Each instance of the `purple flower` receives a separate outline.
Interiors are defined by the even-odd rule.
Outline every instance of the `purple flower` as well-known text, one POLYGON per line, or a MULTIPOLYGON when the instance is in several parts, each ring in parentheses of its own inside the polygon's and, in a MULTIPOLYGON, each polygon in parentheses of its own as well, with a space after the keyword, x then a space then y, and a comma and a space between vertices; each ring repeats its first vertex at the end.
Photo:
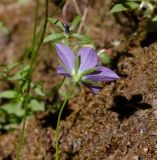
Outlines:
POLYGON ((101 87, 99 83, 98 82, 108 81, 112 81, 118 79, 119 77, 116 73, 109 69, 105 67, 101 66, 96 66, 98 62, 98 58, 95 50, 91 48, 87 47, 82 48, 78 51, 78 55, 75 55, 71 49, 61 44, 56 44, 56 50, 59 57, 61 61, 61 66, 60 64, 57 68, 57 73, 65 76, 70 78, 74 83, 75 84, 84 84, 91 89, 94 93, 98 93, 101 87))

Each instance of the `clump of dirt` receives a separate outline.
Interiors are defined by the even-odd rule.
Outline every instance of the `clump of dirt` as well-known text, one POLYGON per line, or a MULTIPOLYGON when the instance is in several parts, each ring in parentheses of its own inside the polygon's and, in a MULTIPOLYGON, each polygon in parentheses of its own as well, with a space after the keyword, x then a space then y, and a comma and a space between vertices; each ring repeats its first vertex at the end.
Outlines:
MULTIPOLYGON (((146 48, 143 48, 139 46, 144 37, 140 38, 138 45, 134 40, 137 38, 133 37, 124 47, 122 46, 119 47, 121 52, 115 57, 117 72, 121 77, 118 81, 104 84, 104 87, 99 94, 95 95, 87 90, 83 91, 76 97, 71 99, 67 106, 67 110, 74 111, 69 115, 62 117, 60 132, 60 159, 65 160, 119 160, 137 160, 141 159, 150 160, 157 159, 156 153, 157 151, 157 99, 157 77, 156 73, 157 67, 157 43, 155 43, 146 48)), ((55 131, 57 115, 46 111, 46 112, 36 114, 28 119, 25 136, 25 144, 23 149, 22 160, 40 160, 45 159, 49 160, 54 159, 55 147, 55 131)), ((101 1, 100 3, 96 3, 93 8, 89 8, 89 12, 92 13, 89 17, 89 28, 84 30, 93 37, 98 45, 97 48, 110 47, 110 41, 120 38, 126 39, 123 33, 119 35, 122 31, 120 26, 116 24, 113 19, 110 19, 111 15, 105 15, 109 12, 104 12, 102 6, 106 4, 105 9, 107 10, 109 3, 101 1), (98 17, 93 23, 93 17, 98 17)), ((54 55, 49 55, 50 48, 46 46, 41 52, 37 62, 38 66, 33 76, 35 80, 42 79, 45 83, 44 87, 47 90, 56 84, 59 78, 60 77, 55 77, 56 74, 54 69, 56 65, 56 60, 54 55)), ((0 160, 9 159, 15 159, 18 142, 19 132, 17 131, 13 131, 1 136, 0 141, 0 160)), ((20 43, 20 35, 22 35, 22 27, 17 27, 18 25, 17 21, 21 22, 22 19, 15 21, 14 25, 10 28, 17 28, 18 37, 15 36, 18 41, 15 45, 13 34, 11 34, 11 39, 1 50, 7 52, 8 56, 7 44, 14 47, 16 52, 18 44, 20 44, 20 49, 22 49, 23 44, 20 43)), ((21 25, 29 24, 32 19, 27 17, 21 25)), ((28 27, 29 33, 32 26, 28 27)), ((30 41, 30 36, 27 40, 25 36, 27 42, 30 41)), ((28 33, 25 30, 24 35, 28 33)), ((18 59, 19 55, 14 57, 18 59)), ((138 31, 142 34, 144 32, 138 31)), ((27 16, 28 6, 26 13, 27 16)))

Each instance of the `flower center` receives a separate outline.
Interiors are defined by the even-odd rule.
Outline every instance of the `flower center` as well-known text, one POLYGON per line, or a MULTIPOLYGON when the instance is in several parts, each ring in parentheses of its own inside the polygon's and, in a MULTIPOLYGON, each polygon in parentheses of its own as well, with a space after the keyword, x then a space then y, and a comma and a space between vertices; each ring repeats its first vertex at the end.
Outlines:
POLYGON ((73 79, 74 83, 78 83, 80 80, 81 79, 80 74, 75 74, 74 76, 73 74, 73 79))

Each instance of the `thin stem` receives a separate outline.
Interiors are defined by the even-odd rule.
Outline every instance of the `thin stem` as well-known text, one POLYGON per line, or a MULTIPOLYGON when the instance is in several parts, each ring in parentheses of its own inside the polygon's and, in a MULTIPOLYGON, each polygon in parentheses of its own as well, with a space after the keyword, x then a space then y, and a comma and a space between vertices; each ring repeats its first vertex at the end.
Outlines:
POLYGON ((78 14, 81 16, 82 15, 79 7, 76 0, 73 0, 74 5, 78 14))
MULTIPOLYGON (((27 110, 28 107, 27 106, 29 102, 30 96, 29 98, 29 94, 26 94, 25 98, 24 96, 24 100, 22 104, 22 105, 24 109, 24 113, 23 120, 22 129, 20 131, 19 144, 17 154, 17 158, 15 159, 20 160, 21 159, 22 149, 24 141, 24 134, 26 122, 27 112, 28 108, 27 110)), ((27 92, 29 92, 30 88, 31 87, 28 87, 27 92)))
MULTIPOLYGON (((28 83, 28 87, 25 96, 24 94, 24 99, 22 105, 22 106, 24 109, 24 113, 23 120, 22 129, 20 131, 20 136, 19 138, 20 140, 17 153, 17 158, 15 159, 19 160, 21 159, 22 149, 24 141, 24 134, 26 122, 27 110, 27 106, 29 102, 29 98, 30 86, 31 76, 30 76, 32 73, 31 65, 32 63, 30 65, 30 69, 28 73, 26 82, 24 83, 28 83)), ((32 44, 32 55, 34 54, 35 50, 36 35, 37 23, 37 18, 39 6, 39 0, 36 0, 36 6, 35 10, 34 25, 33 35, 32 44)))
POLYGON ((65 38, 63 40, 64 45, 69 46, 69 40, 70 36, 69 35, 65 35, 65 38))
POLYGON ((54 92, 56 92, 60 89, 64 82, 66 78, 64 77, 61 82, 56 85, 53 89, 54 92))
POLYGON ((38 17, 37 19, 39 7, 39 0, 36 0, 36 5, 34 19, 34 25, 33 32, 32 45, 32 53, 33 51, 32 56, 34 54, 35 50, 36 37, 37 27, 37 23, 38 17))
POLYGON ((56 143, 56 147, 55 160, 59 160, 58 149, 59 151, 59 131, 60 121, 63 110, 65 106, 65 105, 69 99, 71 95, 74 88, 74 84, 69 91, 61 107, 58 117, 56 131, 56 137, 55 135, 56 143))
POLYGON ((37 22, 38 18, 39 4, 39 0, 36 0, 36 4, 34 20, 34 25, 33 34, 32 45, 31 58, 30 67, 29 71, 27 75, 26 82, 24 82, 28 84, 26 92, 24 96, 24 101, 23 99, 22 107, 24 108, 24 112, 22 128, 20 131, 19 144, 17 152, 17 156, 16 159, 19 160, 21 159, 22 149, 24 141, 24 136, 26 121, 27 114, 29 101, 30 99, 30 87, 32 79, 33 67, 34 64, 37 56, 37 54, 42 43, 43 38, 45 33, 47 24, 48 10, 48 0, 45 0, 46 3, 45 8, 45 19, 43 27, 43 30, 41 35, 40 40, 38 44, 37 49, 35 49, 35 47, 37 39, 37 22))
MULTIPOLYGON (((48 0, 45 0, 45 4, 46 2, 45 7, 45 16, 44 23, 42 27, 42 32, 38 45, 36 50, 36 54, 37 54, 40 48, 42 43, 43 43, 44 36, 46 31, 48 19, 48 0)), ((34 63, 35 60, 34 59, 32 63, 34 63)), ((36 57, 36 56, 35 55, 35 57, 36 57)))
POLYGON ((77 33, 80 33, 81 32, 86 19, 88 11, 89 2, 87 2, 87 5, 85 9, 82 17, 81 22, 78 29, 77 33))

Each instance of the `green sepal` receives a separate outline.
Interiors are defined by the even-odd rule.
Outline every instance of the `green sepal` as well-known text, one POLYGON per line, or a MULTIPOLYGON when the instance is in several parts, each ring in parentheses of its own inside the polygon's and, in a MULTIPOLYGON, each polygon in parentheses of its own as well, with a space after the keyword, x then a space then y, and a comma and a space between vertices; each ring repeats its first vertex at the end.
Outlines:
POLYGON ((96 71, 96 68, 95 67, 84 71, 80 73, 80 77, 82 77, 89 74, 94 73, 92 72, 96 71))
POLYGON ((75 60, 75 74, 79 73, 78 72, 79 67, 80 63, 79 56, 78 55, 74 56, 76 57, 75 60))
POLYGON ((67 69, 65 65, 62 63, 61 62, 61 66, 64 68, 66 72, 72 76, 73 76, 69 69, 67 69))
POLYGON ((103 88, 101 87, 104 87, 100 84, 96 82, 90 81, 91 80, 82 79, 82 82, 86 82, 85 83, 89 84, 103 88))

